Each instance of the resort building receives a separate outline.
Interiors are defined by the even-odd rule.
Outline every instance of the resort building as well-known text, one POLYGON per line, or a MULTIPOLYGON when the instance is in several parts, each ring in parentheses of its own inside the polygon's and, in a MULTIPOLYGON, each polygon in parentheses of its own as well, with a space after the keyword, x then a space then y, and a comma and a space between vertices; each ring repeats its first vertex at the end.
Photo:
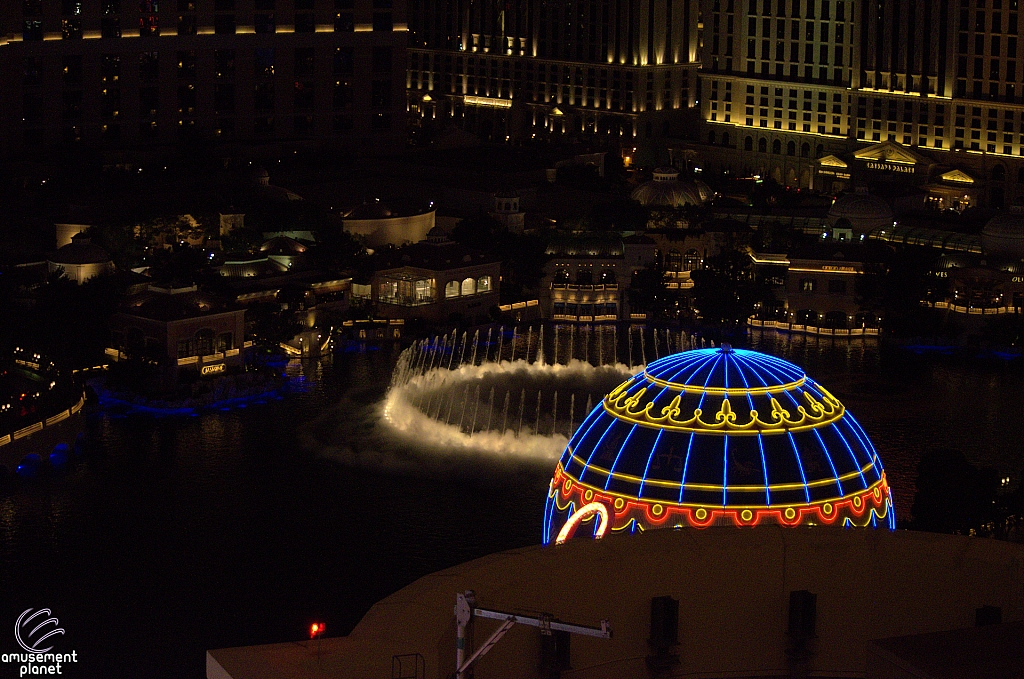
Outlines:
POLYGON ((500 4, 423 0, 409 4, 408 109, 416 124, 424 127, 445 125, 452 121, 486 139, 498 141, 527 139, 545 135, 595 136, 634 147, 683 131, 675 111, 696 111, 699 52, 699 9, 697 0, 626 0, 606 4, 584 0, 556 3, 533 0, 515 0, 500 4))
POLYGON ((930 158, 948 170, 961 170, 978 182, 971 197, 983 206, 1000 207, 1024 197, 1024 69, 1018 68, 1024 45, 1019 39, 1019 14, 1016 2, 984 0, 974 3, 952 0, 882 0, 874 4, 837 0, 701 0, 704 31, 701 76, 701 160, 713 167, 768 177, 788 186, 837 191, 850 174, 842 164, 826 159, 856 152, 855 165, 880 181, 935 180, 913 156, 930 158), (890 157, 863 157, 863 150, 884 141, 906 148, 890 157))
POLYGON ((404 0, 186 0, 9 0, 0 4, 0 154, 8 157, 58 146, 84 146, 101 150, 109 162, 131 162, 172 149, 183 140, 206 140, 263 153, 278 153, 287 148, 329 148, 376 152, 401 149, 405 134, 403 95, 406 31, 404 0))
POLYGON ((435 226, 426 241, 399 248, 385 255, 373 276, 370 286, 370 301, 375 304, 377 316, 388 318, 419 318, 434 323, 444 323, 458 320, 473 323, 486 323, 499 304, 501 265, 498 259, 469 249, 451 241, 435 226))
POLYGON ((400 209, 377 200, 363 203, 347 211, 342 214, 343 228, 345 232, 358 238, 371 248, 378 248, 388 245, 401 246, 423 240, 435 225, 435 210, 432 203, 428 206, 400 209))
POLYGON ((127 307, 111 317, 111 346, 106 351, 108 358, 115 361, 138 359, 158 366, 166 384, 173 384, 186 373, 202 376, 222 374, 232 367, 240 367, 243 362, 242 350, 245 346, 245 308, 238 305, 227 304, 199 291, 195 285, 177 288, 151 285, 146 293, 130 301, 127 307))
POLYGON ((91 238, 80 233, 70 238, 71 242, 58 248, 56 252, 47 258, 47 269, 50 274, 59 273, 75 283, 81 284, 95 277, 114 272, 114 265, 109 253, 101 247, 91 242, 91 238))
POLYGON ((545 317, 557 321, 589 322, 628 320, 633 312, 629 303, 629 291, 634 274, 657 263, 657 250, 653 240, 645 236, 587 235, 568 235, 554 239, 549 243, 546 253, 549 257, 541 284, 540 306, 545 317))

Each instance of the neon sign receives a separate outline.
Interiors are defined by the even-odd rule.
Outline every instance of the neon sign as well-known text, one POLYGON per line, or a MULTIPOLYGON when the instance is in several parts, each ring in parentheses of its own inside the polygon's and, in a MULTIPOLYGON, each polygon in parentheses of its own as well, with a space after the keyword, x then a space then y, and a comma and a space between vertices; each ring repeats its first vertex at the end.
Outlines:
POLYGON ((673 354, 655 362, 614 389, 590 412, 571 439, 554 471, 545 508, 542 541, 559 543, 571 538, 586 524, 594 528, 587 533, 599 538, 609 531, 639 531, 662 527, 754 526, 762 524, 866 526, 896 528, 892 497, 882 463, 866 433, 838 399, 792 364, 765 354, 726 347, 673 354))
POLYGON ((217 374, 226 372, 226 365, 223 363, 217 363, 219 364, 206 365, 202 366, 201 373, 203 376, 217 374))

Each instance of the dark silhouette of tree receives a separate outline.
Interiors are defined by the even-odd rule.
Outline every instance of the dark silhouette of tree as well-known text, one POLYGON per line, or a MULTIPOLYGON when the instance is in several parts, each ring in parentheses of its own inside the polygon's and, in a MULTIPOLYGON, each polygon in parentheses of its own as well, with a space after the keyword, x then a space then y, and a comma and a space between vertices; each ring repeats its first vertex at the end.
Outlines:
POLYGON ((674 305, 674 300, 669 294, 664 284, 664 273, 660 267, 650 266, 638 271, 632 276, 628 293, 629 302, 632 312, 639 312, 648 314, 649 319, 653 321, 665 319, 668 315, 670 305, 674 305))
POLYGON ((707 258, 703 269, 693 271, 691 275, 695 284, 694 292, 696 305, 704 322, 709 324, 731 326, 744 324, 754 312, 756 302, 764 303, 773 298, 770 288, 762 281, 753 277, 751 260, 745 253, 729 249, 716 256, 707 258))
POLYGON ((997 518, 998 475, 994 469, 975 466, 960 451, 941 448, 922 455, 918 468, 917 491, 912 508, 913 519, 910 525, 913 529, 937 532, 969 534, 971 530, 988 533, 987 527, 997 518))

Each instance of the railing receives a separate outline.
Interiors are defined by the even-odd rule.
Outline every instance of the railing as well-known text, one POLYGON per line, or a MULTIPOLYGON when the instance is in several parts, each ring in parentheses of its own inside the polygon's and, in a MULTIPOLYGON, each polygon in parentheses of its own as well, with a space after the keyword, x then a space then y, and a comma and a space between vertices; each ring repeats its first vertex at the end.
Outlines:
POLYGON ((616 291, 619 287, 617 283, 599 284, 579 284, 551 283, 551 289, 577 290, 586 291, 616 291))
POLYGON ((829 336, 846 337, 878 336, 880 332, 879 328, 866 327, 856 328, 830 328, 801 324, 797 324, 785 321, 767 320, 762 320, 754 318, 748 318, 748 325, 752 327, 774 329, 779 331, 829 336))
MULTIPOLYGON (((436 300, 432 298, 417 298, 409 296, 383 296, 378 298, 379 303, 411 307, 428 305, 436 303, 436 300)), ((450 299, 456 299, 459 297, 449 298, 450 299)))
POLYGON ((947 309, 951 312, 972 315, 987 315, 1016 314, 1024 312, 1024 308, 1015 306, 989 307, 962 306, 943 301, 937 302, 922 302, 922 306, 939 309, 947 309))
POLYGON ((49 427, 57 424, 67 419, 78 412, 83 408, 85 401, 84 393, 77 402, 69 408, 53 416, 37 422, 17 430, 12 433, 0 437, 0 446, 7 445, 13 441, 21 439, 43 430, 45 427, 49 427))
POLYGON ((499 306, 499 310, 503 312, 536 306, 539 304, 539 300, 535 299, 522 302, 517 302, 499 306))
POLYGON ((618 320, 617 316, 613 314, 594 315, 592 316, 582 315, 552 314, 552 320, 559 321, 584 322, 591 322, 614 321, 618 320))
POLYGON ((426 668, 424 656, 418 653, 410 653, 412 654, 393 655, 392 662, 392 679, 423 679, 426 675, 426 668))

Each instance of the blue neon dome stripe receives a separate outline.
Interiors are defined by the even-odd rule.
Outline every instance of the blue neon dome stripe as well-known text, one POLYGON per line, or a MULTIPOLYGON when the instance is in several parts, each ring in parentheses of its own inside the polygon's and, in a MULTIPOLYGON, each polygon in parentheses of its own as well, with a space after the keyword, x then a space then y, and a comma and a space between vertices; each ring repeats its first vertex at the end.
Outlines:
MULTIPOLYGON (((562 466, 571 477, 620 496, 641 498, 646 501, 706 505, 773 506, 821 501, 865 489, 881 479, 882 467, 875 450, 862 428, 849 412, 819 426, 795 431, 749 435, 674 430, 617 418, 600 403, 585 417, 562 455, 562 466)), ((765 422, 770 417, 773 400, 798 418, 798 407, 812 413, 807 397, 824 404, 831 396, 793 363, 753 351, 708 349, 673 354, 652 362, 641 372, 626 381, 618 394, 624 399, 643 392, 637 410, 650 403, 650 413, 657 417, 677 397, 683 419, 700 407, 704 422, 711 422, 727 399, 738 422, 745 422, 755 410, 765 422)))

